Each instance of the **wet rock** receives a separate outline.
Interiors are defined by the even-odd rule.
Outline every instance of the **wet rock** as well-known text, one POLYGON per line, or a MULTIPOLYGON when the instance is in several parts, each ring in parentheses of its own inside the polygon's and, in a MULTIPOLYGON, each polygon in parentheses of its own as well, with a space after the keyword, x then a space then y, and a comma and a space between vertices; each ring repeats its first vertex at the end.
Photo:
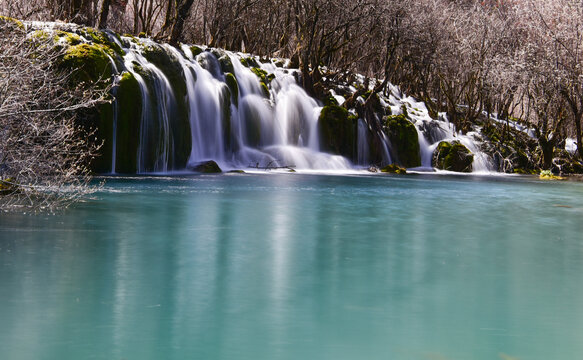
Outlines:
POLYGON ((353 159, 355 151, 356 125, 357 119, 349 115, 348 111, 344 108, 336 105, 328 105, 323 108, 319 116, 318 124, 322 148, 326 151, 342 155, 350 159, 353 159))
POLYGON ((474 156, 469 149, 457 141, 448 142, 446 141, 442 141, 438 145, 433 154, 432 162, 433 166, 439 169, 460 172, 471 172, 474 156))
POLYGON ((396 164, 390 164, 380 169, 381 172, 386 173, 405 174, 407 173, 406 169, 396 164))
POLYGON ((391 149, 391 154, 396 157, 396 162, 400 165, 407 168, 421 166, 420 150, 418 136, 415 126, 405 115, 395 115, 387 117, 384 130, 390 141, 391 149))
POLYGON ((221 173, 222 171, 218 164, 215 161, 211 160, 207 160, 209 161, 204 161, 194 165, 190 165, 189 164, 188 169, 196 172, 205 173, 221 173))

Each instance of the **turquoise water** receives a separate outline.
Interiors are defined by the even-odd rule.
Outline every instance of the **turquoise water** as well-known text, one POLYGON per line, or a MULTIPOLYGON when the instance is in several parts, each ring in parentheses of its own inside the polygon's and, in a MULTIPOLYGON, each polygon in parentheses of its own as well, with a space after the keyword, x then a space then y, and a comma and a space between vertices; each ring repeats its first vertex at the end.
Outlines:
POLYGON ((348 176, 272 174, 204 176, 185 178, 159 178, 109 179, 99 195, 62 214, 51 216, 0 215, 0 359, 24 359, 408 359, 446 360, 465 359, 583 359, 583 183, 553 182, 504 177, 348 176))

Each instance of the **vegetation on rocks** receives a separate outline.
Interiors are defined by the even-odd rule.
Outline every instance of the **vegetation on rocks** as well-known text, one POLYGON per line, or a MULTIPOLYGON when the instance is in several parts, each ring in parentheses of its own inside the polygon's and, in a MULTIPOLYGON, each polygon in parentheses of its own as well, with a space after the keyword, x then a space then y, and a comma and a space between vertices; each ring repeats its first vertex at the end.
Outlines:
POLYGON ((327 105, 322 110, 318 122, 320 137, 320 144, 324 150, 330 152, 344 156, 350 159, 354 159, 356 132, 356 119, 349 115, 348 111, 344 108, 336 105, 327 105))
POLYGON ((82 67, 86 72, 86 79, 95 79, 104 64, 101 49, 77 48, 70 52, 56 45, 51 37, 28 38, 26 31, 20 22, 0 18, 0 25, 0 112, 0 190, 0 208, 4 211, 51 211, 65 207, 92 191, 90 180, 90 162, 94 159, 101 144, 95 140, 95 128, 90 115, 95 112, 95 107, 108 101, 108 88, 87 82, 74 84, 77 74, 71 72, 71 68, 82 67), (60 63, 65 57, 75 65, 65 71, 60 63), (77 59, 82 56, 87 60, 87 65, 77 59))
POLYGON ((420 166, 421 164, 419 143, 417 131, 414 124, 403 114, 399 115, 394 115, 387 117, 385 124, 385 132, 390 141, 392 153, 396 158, 397 163, 407 168, 420 166))
POLYGON ((433 154, 432 165, 439 169, 460 172, 471 172, 474 156, 466 146, 456 141, 449 142, 447 141, 441 141, 438 145, 433 154))
POLYGON ((380 171, 384 173, 407 174, 407 170, 405 168, 401 167, 396 164, 390 164, 381 168, 380 171))

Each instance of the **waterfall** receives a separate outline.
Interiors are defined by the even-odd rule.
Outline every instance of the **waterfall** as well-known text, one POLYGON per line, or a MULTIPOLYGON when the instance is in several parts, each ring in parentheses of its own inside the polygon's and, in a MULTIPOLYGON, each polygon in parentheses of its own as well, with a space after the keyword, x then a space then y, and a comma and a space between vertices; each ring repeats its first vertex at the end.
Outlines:
POLYGON ((357 164, 363 166, 369 165, 370 163, 369 134, 369 130, 364 120, 362 119, 358 119, 357 128, 357 164))
MULTIPOLYGON (((301 169, 352 169, 351 161, 343 157, 322 152, 319 145, 318 122, 321 106, 296 83, 295 70, 279 68, 270 62, 261 62, 253 57, 252 64, 259 65, 252 69, 240 63, 243 55, 209 49, 195 53, 186 44, 178 48, 157 44, 151 40, 122 37, 120 41, 111 36, 111 40, 116 42, 124 51, 122 69, 115 69, 117 73, 129 72, 138 83, 142 107, 134 110, 140 114, 137 151, 136 172, 141 173, 178 171, 208 160, 215 160, 222 168, 271 167, 291 166, 301 169), (181 155, 180 150, 185 148, 180 142, 187 130, 189 136, 188 153, 181 155), (187 118, 187 128, 177 123, 181 117, 187 118), (179 85, 173 73, 180 73, 179 85)), ((115 115, 114 123, 112 173, 116 171, 116 158, 123 144, 118 144, 115 115)))
MULTIPOLYGON (((224 169, 255 167, 263 168, 278 167, 294 167, 299 169, 344 170, 352 169, 352 163, 344 157, 323 152, 320 143, 318 120, 322 107, 297 84, 298 70, 277 67, 272 61, 261 62, 256 58, 215 49, 197 49, 196 54, 187 44, 177 48, 167 45, 160 45, 150 40, 122 38, 122 42, 115 40, 124 49, 123 69, 115 72, 127 71, 132 74, 139 86, 141 99, 139 134, 137 153, 137 173, 178 171, 195 166, 204 161, 214 160, 224 169)), ((474 171, 489 171, 491 162, 487 155, 483 154, 471 133, 459 135, 447 121, 432 120, 428 115, 424 104, 402 94, 398 88, 393 86, 389 97, 381 100, 385 106, 388 101, 393 113, 398 113, 405 104, 411 108, 408 117, 414 122, 418 135, 422 168, 430 168, 433 152, 440 141, 458 140, 474 153, 474 171)), ((369 165, 371 158, 370 148, 373 136, 378 138, 377 144, 383 164, 392 162, 388 137, 382 132, 374 135, 364 121, 360 118, 355 125, 355 163, 361 166, 369 165)), ((117 109, 115 109, 112 172, 116 170, 116 155, 117 109)))
MULTIPOLYGON (((397 85, 389 84, 385 92, 377 94, 381 109, 375 108, 375 118, 381 126, 370 126, 362 119, 356 119, 356 108, 348 109, 349 118, 333 119, 331 124, 319 124, 322 104, 308 95, 297 82, 301 75, 299 70, 288 68, 289 61, 260 59, 252 55, 184 44, 177 48, 148 39, 117 35, 110 31, 102 32, 72 24, 29 22, 27 28, 31 36, 45 35, 34 31, 49 32, 60 46, 93 46, 92 56, 100 53, 108 58, 112 72, 111 107, 100 115, 100 135, 104 143, 104 155, 111 149, 111 159, 102 159, 96 167, 98 172, 125 173, 164 173, 188 170, 208 160, 214 160, 224 169, 294 167, 298 169, 337 170, 353 170, 353 163, 360 166, 390 164, 399 157, 384 130, 384 115, 399 114, 406 110, 406 118, 416 126, 422 168, 431 168, 433 153, 440 141, 458 141, 473 152, 473 172, 491 172, 494 168, 492 158, 481 150, 483 140, 479 127, 465 134, 458 133, 443 113, 437 121, 430 117, 424 103, 405 95, 397 85), (341 150, 332 135, 325 139, 324 129, 330 134, 339 134, 341 150), (324 149, 344 154, 351 159, 329 153, 324 149), (111 109, 111 124, 107 120, 111 109)), ((356 74, 350 81, 337 83, 324 75, 329 98, 341 105, 365 85, 372 89, 375 81, 367 82, 364 76, 356 74)), ((570 152, 574 148, 572 140, 567 147, 570 152)), ((102 61, 96 58, 88 61, 102 61)))

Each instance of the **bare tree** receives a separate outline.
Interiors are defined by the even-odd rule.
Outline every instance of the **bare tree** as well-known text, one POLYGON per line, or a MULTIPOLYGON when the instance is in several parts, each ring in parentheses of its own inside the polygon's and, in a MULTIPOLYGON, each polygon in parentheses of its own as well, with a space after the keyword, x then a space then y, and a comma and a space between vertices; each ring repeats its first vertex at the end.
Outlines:
POLYGON ((94 129, 80 122, 82 110, 90 108, 103 101, 107 95, 107 87, 99 91, 88 84, 81 84, 76 88, 70 83, 66 72, 58 69, 58 63, 63 51, 54 46, 51 38, 28 37, 22 24, 6 19, 0 19, 0 46, 3 50, 0 56, 0 206, 3 211, 14 209, 27 211, 50 210, 66 206, 91 191, 89 164, 99 148, 94 136, 94 129))

